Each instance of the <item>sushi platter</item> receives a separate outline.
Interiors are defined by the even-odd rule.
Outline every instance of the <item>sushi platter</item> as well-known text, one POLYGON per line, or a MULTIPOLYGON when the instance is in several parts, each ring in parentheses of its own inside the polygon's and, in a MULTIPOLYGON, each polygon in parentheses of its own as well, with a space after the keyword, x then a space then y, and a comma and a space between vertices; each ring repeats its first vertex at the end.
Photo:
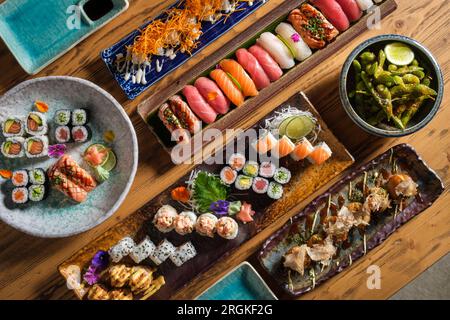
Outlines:
MULTIPOLYGON (((245 134, 232 140, 221 150, 222 162, 212 164, 202 163, 148 203, 144 207, 91 243, 60 265, 59 270, 64 277, 68 278, 74 265, 85 271, 96 252, 108 250, 112 266, 123 265, 129 268, 139 266, 152 269, 157 268, 157 273, 164 277, 164 283, 154 295, 155 300, 168 298, 193 279, 194 274, 200 274, 272 223, 286 214, 314 191, 353 163, 353 158, 332 134, 303 93, 293 96, 253 126, 260 134, 249 139, 245 134), (284 138, 277 139, 271 132, 272 126, 282 126, 288 114, 293 122, 288 128, 303 126, 307 118, 314 122, 313 126, 300 141, 298 149, 284 138), (263 160, 263 154, 268 150, 276 155, 272 163, 263 160), (143 245, 146 249, 137 256, 133 255, 132 250, 143 245), (252 157, 253 151, 259 154, 253 162, 252 157), (270 147, 270 143, 276 143, 278 147, 270 147)), ((74 291, 81 299, 91 288, 81 282, 79 289, 74 291)))
MULTIPOLYGON (((176 81, 152 95, 138 106, 139 113, 166 151, 170 153, 177 144, 191 144, 190 153, 187 157, 194 155, 202 147, 207 145, 209 141, 204 141, 202 146, 193 143, 203 130, 211 128, 222 131, 228 128, 233 128, 241 119, 249 116, 262 104, 341 48, 357 35, 365 30, 371 13, 359 11, 359 16, 354 15, 351 23, 344 17, 345 25, 340 25, 339 30, 332 25, 321 12, 306 1, 286 1, 265 16, 242 36, 234 40, 233 47, 213 54, 195 66, 190 72, 183 75, 176 81), (322 23, 320 29, 323 34, 315 34, 309 31, 308 23, 318 20, 322 23), (306 25, 302 26, 302 21, 306 21, 306 25)), ((392 0, 387 0, 377 4, 382 18, 396 9, 396 3, 392 0)))

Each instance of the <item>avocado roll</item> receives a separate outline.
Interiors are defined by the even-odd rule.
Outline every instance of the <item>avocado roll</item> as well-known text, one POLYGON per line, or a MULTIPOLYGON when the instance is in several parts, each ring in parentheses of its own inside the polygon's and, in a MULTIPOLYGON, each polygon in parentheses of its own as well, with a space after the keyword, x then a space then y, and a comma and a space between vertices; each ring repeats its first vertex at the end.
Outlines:
POLYGON ((47 133, 48 129, 46 118, 44 114, 39 112, 30 112, 27 117, 25 131, 30 135, 37 136, 41 135, 45 135, 47 133))
POLYGON ((259 167, 258 163, 254 161, 249 161, 244 165, 243 169, 243 173, 248 176, 252 177, 256 177, 258 175, 259 167))
POLYGON ((25 130, 23 122, 20 118, 16 117, 9 117, 3 122, 2 123, 2 132, 4 137, 10 137, 23 136, 25 130))
POLYGON ((8 138, 3 142, 1 146, 1 151, 4 157, 9 158, 19 158, 23 157, 25 153, 24 146, 24 138, 20 137, 10 137, 12 138, 8 138))
POLYGON ((248 190, 252 187, 253 179, 254 178, 244 175, 238 175, 237 179, 236 177, 235 185, 236 189, 241 190, 248 190))

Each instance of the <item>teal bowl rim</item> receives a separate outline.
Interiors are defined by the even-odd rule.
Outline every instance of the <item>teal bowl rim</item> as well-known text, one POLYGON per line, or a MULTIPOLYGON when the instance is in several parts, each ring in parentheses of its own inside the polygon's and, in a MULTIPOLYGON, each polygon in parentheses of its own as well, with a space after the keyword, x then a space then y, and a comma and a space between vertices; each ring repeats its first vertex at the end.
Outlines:
POLYGON ((339 80, 339 85, 340 99, 344 109, 347 114, 358 127, 371 134, 381 137, 400 137, 412 134, 418 131, 427 125, 435 116, 442 102, 444 91, 444 81, 441 69, 437 61, 429 49, 417 41, 406 36, 394 34, 387 34, 373 37, 363 42, 354 49, 347 58, 342 68, 339 80), (385 41, 396 41, 405 43, 411 46, 416 50, 420 51, 423 55, 427 57, 428 61, 432 67, 437 83, 437 96, 435 101, 429 112, 421 121, 414 125, 403 130, 389 130, 378 128, 369 124, 356 113, 351 104, 348 98, 347 87, 347 82, 348 74, 354 59, 365 49, 379 42, 385 41))

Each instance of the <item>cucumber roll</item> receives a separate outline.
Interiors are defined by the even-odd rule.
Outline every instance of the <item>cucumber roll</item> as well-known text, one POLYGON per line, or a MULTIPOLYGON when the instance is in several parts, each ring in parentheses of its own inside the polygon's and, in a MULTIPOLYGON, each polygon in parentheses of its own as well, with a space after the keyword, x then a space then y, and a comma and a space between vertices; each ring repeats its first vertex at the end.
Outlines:
POLYGON ((25 131, 30 135, 37 136, 44 135, 47 133, 48 129, 46 118, 44 114, 39 112, 30 112, 27 117, 25 131))
POLYGON ((281 184, 274 182, 270 182, 267 192, 267 195, 271 198, 277 200, 281 198, 283 194, 283 188, 281 184))
POLYGON ((69 125, 71 118, 71 112, 72 111, 63 109, 61 110, 56 111, 54 118, 54 122, 59 126, 65 126, 69 125))
POLYGON ((23 157, 25 153, 24 144, 24 138, 20 137, 10 137, 12 138, 8 138, 3 142, 1 146, 1 151, 4 157, 9 158, 19 158, 23 157))
POLYGON ((84 109, 75 109, 72 113, 72 125, 75 126, 83 126, 88 122, 88 118, 87 111, 84 109))
POLYGON ((42 185, 46 183, 46 174, 43 168, 37 168, 29 171, 29 178, 31 183, 35 185, 42 185))
POLYGON ((46 192, 45 186, 43 185, 31 185, 28 190, 28 196, 29 200, 35 202, 39 202, 43 200, 46 192))
POLYGON ((25 130, 23 122, 20 118, 16 117, 9 117, 3 122, 2 123, 2 130, 3 136, 8 137, 24 136, 23 135, 25 130))
POLYGON ((279 167, 281 168, 276 169, 275 173, 273 178, 274 178, 275 181, 281 184, 285 184, 289 182, 291 178, 291 172, 287 169, 283 167, 279 167))
POLYGON ((13 189, 12 194, 12 201, 16 204, 23 204, 27 202, 28 200, 28 192, 27 188, 23 187, 21 187, 13 189))
POLYGON ((28 158, 35 158, 47 156, 48 152, 48 138, 45 136, 36 136, 28 138, 25 141, 25 153, 28 158))
POLYGON ((27 170, 16 170, 15 172, 14 170, 11 180, 13 185, 17 187, 24 187, 28 185, 29 179, 28 173, 27 170))

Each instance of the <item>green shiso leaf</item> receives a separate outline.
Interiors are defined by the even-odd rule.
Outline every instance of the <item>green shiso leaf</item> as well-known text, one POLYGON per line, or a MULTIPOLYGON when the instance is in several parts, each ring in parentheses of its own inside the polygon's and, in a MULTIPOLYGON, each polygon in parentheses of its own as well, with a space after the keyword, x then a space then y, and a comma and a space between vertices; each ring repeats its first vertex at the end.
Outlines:
POLYGON ((196 208, 199 212, 204 213, 210 211, 210 205, 214 202, 221 200, 226 200, 228 196, 229 189, 219 178, 204 171, 200 171, 197 175, 193 183, 193 193, 192 197, 196 208))

